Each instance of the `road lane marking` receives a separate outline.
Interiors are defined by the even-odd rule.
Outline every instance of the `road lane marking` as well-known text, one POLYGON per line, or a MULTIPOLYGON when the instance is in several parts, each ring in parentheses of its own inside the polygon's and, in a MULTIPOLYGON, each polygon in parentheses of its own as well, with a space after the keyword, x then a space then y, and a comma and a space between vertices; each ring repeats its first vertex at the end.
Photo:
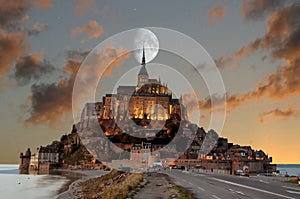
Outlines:
POLYGON ((217 196, 216 195, 212 195, 213 198, 218 199, 222 199, 217 196))
POLYGON ((244 193, 240 191, 237 191, 235 192, 241 195, 246 195, 244 193))
POLYGON ((287 192, 300 195, 300 192, 288 190, 286 190, 287 192))
MULTIPOLYGON (((232 193, 236 193, 245 196, 246 194, 243 193, 242 191, 235 191, 236 190, 230 189, 230 188, 228 190, 231 191, 232 193)), ((226 188, 227 189, 227 188, 226 188)))
POLYGON ((287 186, 283 186, 281 187, 286 188, 294 190, 300 191, 300 189, 298 188, 291 187, 287 186))
POLYGON ((249 186, 245 185, 239 184, 232 182, 220 179, 214 178, 209 178, 220 182, 221 182, 237 186, 253 190, 269 194, 285 198, 291 199, 295 199, 295 198, 287 196, 281 194, 275 193, 268 191, 264 190, 249 186))
POLYGON ((264 183, 266 184, 269 184, 269 182, 261 180, 258 181, 264 183))
POLYGON ((196 187, 202 191, 205 191, 205 189, 201 187, 196 187))
POLYGON ((205 177, 207 175, 201 174, 196 174, 196 176, 205 177))

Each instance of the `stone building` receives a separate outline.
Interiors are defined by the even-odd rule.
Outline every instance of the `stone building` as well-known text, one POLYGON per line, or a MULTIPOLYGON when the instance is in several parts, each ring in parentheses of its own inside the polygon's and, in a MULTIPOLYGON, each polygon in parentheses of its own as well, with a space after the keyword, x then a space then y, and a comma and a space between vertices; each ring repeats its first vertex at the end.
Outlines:
POLYGON ((25 154, 21 153, 20 152, 20 157, 19 155, 21 162, 20 160, 19 169, 20 173, 26 174, 27 172, 28 174, 28 171, 30 163, 31 157, 31 153, 30 148, 28 148, 25 154))
POLYGON ((59 152, 57 148, 48 146, 44 147, 42 145, 39 149, 38 147, 36 152, 32 154, 31 153, 30 149, 27 149, 25 156, 22 152, 20 155, 21 162, 20 163, 19 170, 21 174, 34 173, 38 174, 39 173, 49 173, 50 168, 56 167, 59 163, 59 152))
POLYGON ((143 143, 139 144, 134 144, 131 149, 130 154, 130 160, 136 161, 142 163, 146 163, 148 160, 149 156, 151 152, 151 143, 143 143))
POLYGON ((146 66, 145 57, 145 52, 143 51, 141 66, 137 79, 137 85, 135 86, 120 85, 117 89, 117 94, 107 94, 102 98, 102 102, 90 103, 86 104, 82 112, 81 121, 86 121, 91 119, 114 120, 142 119, 159 120, 165 120, 170 119, 171 115, 187 121, 187 112, 179 99, 173 99, 172 94, 168 89, 167 85, 162 83, 160 79, 150 79, 146 66))
POLYGON ((57 148, 51 147, 46 146, 46 147, 41 146, 39 149, 38 153, 39 155, 38 157, 39 163, 48 163, 46 162, 55 163, 59 163, 59 152, 57 148))

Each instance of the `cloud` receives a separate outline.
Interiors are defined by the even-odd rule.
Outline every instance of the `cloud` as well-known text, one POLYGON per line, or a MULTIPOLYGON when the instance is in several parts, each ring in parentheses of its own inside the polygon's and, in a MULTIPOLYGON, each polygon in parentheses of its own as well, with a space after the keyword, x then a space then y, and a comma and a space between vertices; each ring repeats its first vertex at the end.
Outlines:
POLYGON ((85 51, 79 50, 69 50, 65 52, 65 56, 69 59, 83 60, 91 51, 92 50, 83 50, 85 51))
POLYGON ((60 79, 57 83, 45 84, 33 84, 31 87, 31 97, 30 95, 31 100, 30 117, 24 121, 26 125, 30 125, 47 124, 52 127, 56 125, 65 114, 70 113, 71 109, 72 90, 76 74, 79 68, 81 63, 77 61, 73 60, 69 60, 66 65, 63 66, 63 70, 71 76, 67 79, 60 79))
POLYGON ((273 109, 266 111, 265 111, 258 117, 259 122, 264 123, 267 116, 268 117, 272 119, 280 120, 284 120, 288 119, 292 117, 298 117, 300 114, 300 110, 295 109, 295 107, 291 107, 291 106, 285 109, 278 109, 280 108, 273 109))
POLYGON ((22 19, 26 14, 26 13, 30 7, 30 1, 28 0, 9 0, 11 1, 4 0, 0 0, 0 29, 3 28, 5 28, 12 25, 12 23, 22 19))
POLYGON ((289 4, 278 10, 270 12, 270 16, 266 21, 266 31, 265 35, 246 45, 232 55, 234 56, 221 57, 220 61, 227 64, 260 50, 264 52, 271 52, 271 61, 279 60, 283 61, 283 65, 272 74, 268 76, 264 82, 259 83, 254 90, 239 96, 237 99, 244 99, 247 101, 259 98, 263 96, 266 96, 273 100, 283 100, 300 94, 300 80, 296 74, 300 74, 300 4, 289 4), (243 95, 247 97, 246 100, 243 95))
POLYGON ((232 69, 238 67, 240 65, 234 57, 229 55, 225 53, 226 54, 221 55, 218 59, 213 60, 215 61, 216 65, 218 68, 227 69, 232 69))
POLYGON ((27 30, 17 22, 30 19, 26 13, 30 8, 32 1, 30 0, 14 0, 8 1, 4 0, 0 0, 0 61, 0 79, 12 68, 15 61, 17 59, 24 54, 28 50, 29 46, 27 39, 28 35, 36 35, 41 31, 47 28, 47 24, 35 23, 32 30, 27 30))
MULTIPOLYGON (((299 50, 300 42, 299 38, 300 32, 300 21, 298 20, 300 16, 300 5, 295 3, 295 4, 286 5, 279 9, 275 11, 270 12, 270 16, 266 21, 266 34, 262 37, 258 38, 240 49, 231 56, 227 55, 222 55, 217 61, 217 63, 220 63, 220 66, 224 66, 232 62, 236 62, 237 60, 249 55, 259 50, 266 51, 271 51, 272 59, 281 59, 284 61, 290 60, 290 58, 299 57, 298 50, 299 50)), ((261 2, 270 2, 268 1, 258 1, 261 2)), ((251 1, 252 3, 255 1, 251 1)))
POLYGON ((246 46, 242 48, 234 54, 235 58, 238 59, 246 56, 250 54, 259 49, 260 46, 262 42, 263 41, 259 38, 257 39, 246 46))
POLYGON ((208 97, 199 101, 198 103, 199 103, 200 110, 211 111, 213 110, 211 109, 217 110, 221 108, 219 107, 224 107, 225 104, 226 106, 226 108, 229 112, 235 109, 243 104, 247 101, 251 99, 252 96, 248 94, 239 94, 231 95, 227 94, 222 96, 215 94, 214 94, 210 97, 208 97), (213 107, 212 106, 212 101, 214 102, 213 107))
POLYGON ((87 34, 89 39, 98 39, 102 34, 104 30, 102 26, 97 23, 97 21, 93 20, 91 21, 89 21, 88 24, 81 27, 76 27, 71 31, 71 35, 74 37, 78 36, 78 34, 87 34))
MULTIPOLYGON (((73 59, 69 59, 63 67, 63 72, 69 75, 68 77, 62 78, 56 83, 44 84, 33 84, 31 87, 31 94, 29 97, 31 100, 31 105, 29 109, 30 115, 25 121, 25 125, 34 125, 45 124, 51 127, 55 127, 58 123, 62 122, 63 118, 71 113, 72 109, 72 97, 73 87, 77 73, 81 65, 81 61, 73 59)), ((105 50, 96 54, 92 63, 99 64, 98 69, 107 64, 112 60, 115 61, 110 65, 113 67, 120 66, 121 62, 129 56, 125 56, 118 58, 119 55, 124 53, 126 49, 120 49, 106 48, 105 50)), ((91 70, 84 74, 84 79, 89 81, 95 81, 99 78, 97 70, 91 70)), ((91 88, 88 87, 88 81, 86 85, 81 85, 83 90, 81 90, 81 95, 85 92, 91 92, 91 88)), ((111 68, 110 71, 106 71, 106 75, 111 75, 111 68)))
POLYGON ((264 17, 269 11, 273 11, 281 7, 284 2, 283 0, 244 0, 240 8, 240 11, 245 18, 248 19, 255 20, 264 17))
POLYGON ((28 45, 24 40, 26 39, 26 35, 22 34, 0 34, 0 79, 2 79, 4 75, 6 75, 10 69, 13 65, 14 61, 23 54, 27 50, 28 46, 28 45))
POLYGON ((18 22, 23 21, 21 22, 27 21, 29 20, 29 16, 27 14, 33 3, 36 7, 45 9, 49 8, 53 5, 52 4, 51 0, 9 0, 11 1, 4 0, 0 0, 0 32, 4 30, 5 30, 7 34, 9 32, 14 32, 21 31, 25 28, 18 22))
POLYGON ((221 55, 218 59, 215 60, 216 65, 220 68, 227 69, 231 69, 240 66, 239 59, 251 54, 263 47, 263 42, 262 38, 257 38, 257 39, 243 47, 237 51, 232 55, 225 54, 221 55))
POLYGON ((214 25, 215 22, 218 18, 218 20, 222 20, 224 17, 227 11, 227 7, 223 5, 218 5, 214 7, 208 12, 207 21, 207 23, 210 25, 214 25))
POLYGON ((300 19, 300 5, 293 5, 287 6, 278 11, 271 13, 269 18, 266 23, 267 25, 267 32, 265 36, 261 39, 260 46, 262 50, 271 50, 272 59, 280 59, 286 63, 273 74, 269 76, 266 83, 259 84, 253 94, 260 95, 267 95, 272 98, 277 99, 285 99, 292 95, 300 95, 300 79, 294 74, 300 74, 300 19))
POLYGON ((53 6, 52 1, 53 0, 32 0, 34 4, 37 8, 44 9, 48 9, 52 7, 53 6))
MULTIPOLYGON (((259 83, 253 90, 246 93, 240 93, 232 95, 226 95, 227 110, 229 111, 233 110, 247 102, 252 100, 256 100, 260 98, 265 96, 274 101, 281 101, 286 99, 292 96, 296 96, 300 94, 300 80, 296 74, 300 74, 300 60, 297 60, 297 62, 293 62, 283 67, 278 69, 274 74, 270 75, 264 83, 259 83)), ((200 108, 207 111, 211 110, 211 100, 209 96, 208 98, 204 99, 199 102, 200 108)), ((218 102, 222 102, 222 97, 216 96, 212 96, 217 103, 215 108, 218 108, 218 102)))
POLYGON ((100 71, 95 71, 91 72, 88 76, 92 78, 96 78, 98 79, 98 77, 99 76, 95 77, 94 76, 99 74, 101 69, 103 68, 97 66, 100 66, 107 67, 103 74, 103 76, 108 76, 112 75, 112 69, 122 65, 123 61, 129 58, 131 54, 130 53, 127 49, 121 48, 117 49, 110 47, 106 47, 104 51, 92 51, 92 52, 89 56, 87 62, 85 63, 87 67, 93 67, 100 71))
POLYGON ((42 31, 47 29, 48 27, 48 25, 44 23, 36 23, 34 24, 32 29, 28 31, 28 34, 29 36, 34 35, 34 36, 38 34, 42 31))
MULTIPOLYGON (((2 80, 5 75, 13 68, 14 68, 16 61, 22 56, 27 53, 30 47, 30 45, 28 41, 28 36, 31 35, 36 35, 42 30, 47 28, 47 24, 43 24, 35 23, 32 30, 28 30, 23 32, 12 32, 8 33, 0 32, 0 80, 2 80)), ((20 60, 24 61, 24 58, 20 60)), ((18 70, 20 68, 17 68, 17 72, 18 70)))
POLYGON ((54 71, 54 66, 50 64, 50 62, 43 58, 42 54, 33 54, 25 56, 24 56, 17 60, 15 68, 15 78, 20 86, 21 85, 27 84, 32 80, 37 80, 41 78, 44 75, 53 71, 54 71))
POLYGON ((211 111, 212 109, 212 101, 217 102, 213 105, 217 107, 221 102, 225 100, 226 96, 221 96, 214 94, 210 97, 206 97, 205 99, 201 100, 197 103, 199 103, 200 110, 202 110, 211 111), (213 97, 213 101, 212 99, 213 97))
MULTIPOLYGON (((11 82, 6 82, 2 81, 5 75, 7 75, 11 69, 15 69, 15 71, 20 72, 20 68, 14 68, 15 64, 20 57, 25 55, 28 51, 30 47, 28 37, 32 35, 36 35, 47 28, 47 24, 41 23, 35 23, 32 29, 28 29, 24 24, 24 22, 28 21, 29 17, 27 13, 31 7, 34 2, 33 0, 12 0, 10 1, 0 0, 0 64, 0 80, 2 85, 0 91, 0 92, 5 89, 3 85, 6 87, 12 86, 11 82)), ((20 82, 19 73, 15 75, 19 84, 20 82)), ((26 78, 22 78, 22 82, 27 82, 26 78)), ((25 57, 20 60, 24 61, 25 57)), ((49 1, 43 1, 45 3, 49 1)), ((35 73, 31 75, 36 75, 35 73)))
POLYGON ((94 0, 76 0, 75 3, 75 13, 79 15, 79 16, 83 16, 85 15, 87 11, 91 10, 95 10, 95 5, 94 0))

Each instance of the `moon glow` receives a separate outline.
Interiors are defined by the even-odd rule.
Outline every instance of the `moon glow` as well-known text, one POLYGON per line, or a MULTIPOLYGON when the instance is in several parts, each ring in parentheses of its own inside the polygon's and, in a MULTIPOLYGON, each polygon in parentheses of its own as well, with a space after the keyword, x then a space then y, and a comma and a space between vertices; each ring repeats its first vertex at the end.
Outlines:
POLYGON ((146 63, 150 62, 151 61, 157 56, 159 49, 159 43, 158 39, 155 34, 151 31, 147 29, 142 28, 138 30, 135 36, 134 42, 134 46, 136 50, 137 49, 134 53, 134 55, 136 59, 139 63, 141 63, 142 57, 142 52, 144 46, 145 52, 146 63))

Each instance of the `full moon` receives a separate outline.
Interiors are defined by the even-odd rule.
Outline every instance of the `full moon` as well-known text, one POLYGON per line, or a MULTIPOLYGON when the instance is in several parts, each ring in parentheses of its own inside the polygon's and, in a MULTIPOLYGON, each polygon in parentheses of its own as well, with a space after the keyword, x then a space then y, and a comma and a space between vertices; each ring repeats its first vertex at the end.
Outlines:
POLYGON ((134 48, 137 49, 134 54, 136 59, 140 64, 142 60, 142 52, 144 46, 145 52, 145 57, 146 63, 150 62, 152 60, 157 56, 159 48, 159 43, 158 39, 155 34, 151 31, 147 29, 142 28, 138 30, 135 36, 134 44, 134 48))

